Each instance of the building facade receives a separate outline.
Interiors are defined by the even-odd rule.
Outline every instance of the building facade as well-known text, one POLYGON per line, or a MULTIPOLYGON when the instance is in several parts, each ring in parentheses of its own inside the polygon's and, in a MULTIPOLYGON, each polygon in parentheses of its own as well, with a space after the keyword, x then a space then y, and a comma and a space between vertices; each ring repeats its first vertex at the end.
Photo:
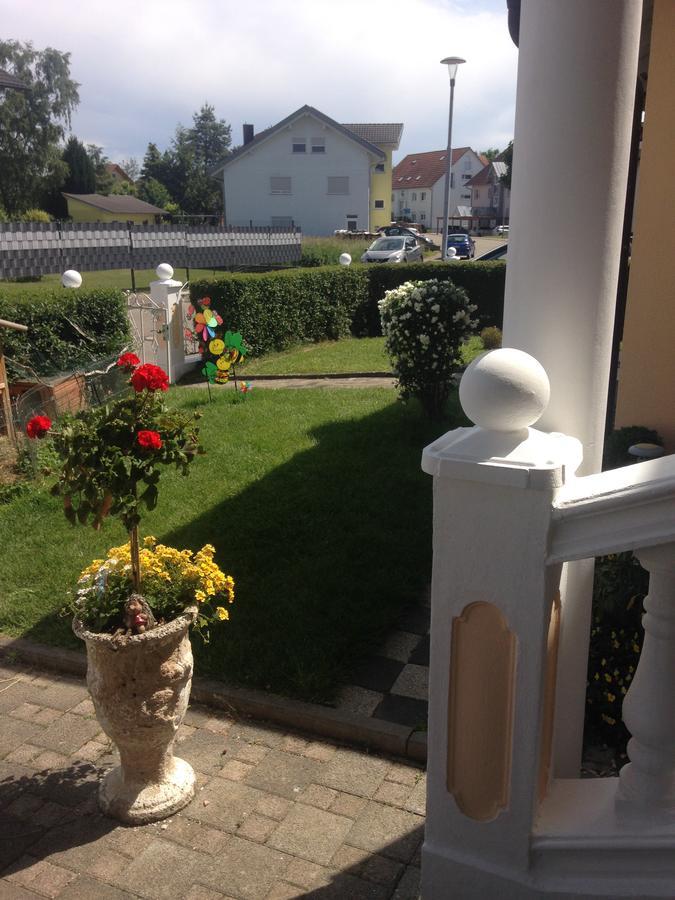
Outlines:
POLYGON ((245 126, 245 143, 211 173, 222 174, 226 225, 242 225, 299 226, 307 235, 331 235, 335 230, 370 231, 391 220, 391 154, 399 145, 403 124, 358 124, 342 125, 310 106, 304 106, 274 126, 256 135, 252 134, 252 126, 245 126))
MULTIPOLYGON (((392 179, 392 218, 417 223, 432 231, 441 231, 445 197, 447 161, 447 150, 442 150, 408 155, 394 168, 392 179)), ((471 206, 471 189, 466 185, 484 166, 487 161, 469 147, 452 149, 451 185, 449 211, 451 216, 458 214, 458 208, 471 206)))

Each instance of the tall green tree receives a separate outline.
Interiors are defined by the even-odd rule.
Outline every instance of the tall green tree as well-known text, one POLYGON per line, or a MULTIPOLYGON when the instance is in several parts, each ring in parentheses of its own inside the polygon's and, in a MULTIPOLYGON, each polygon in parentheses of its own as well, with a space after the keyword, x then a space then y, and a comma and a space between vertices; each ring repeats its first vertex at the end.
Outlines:
POLYGON ((498 148, 489 148, 480 152, 480 155, 486 158, 490 162, 497 158, 499 156, 500 152, 498 148))
POLYGON ((67 163, 69 171, 62 186, 62 190, 70 193, 83 194, 96 192, 96 174, 94 165, 84 145, 74 136, 70 136, 62 155, 63 161, 67 163))
POLYGON ((108 196, 112 191, 114 183, 114 179, 106 167, 110 162, 109 158, 104 154, 102 147, 94 144, 88 144, 86 149, 95 171, 96 193, 108 196))
POLYGON ((0 203, 10 215, 17 215, 28 209, 39 205, 45 195, 58 188, 67 174, 67 167, 63 160, 59 144, 71 124, 71 116, 79 102, 78 85, 70 76, 70 55, 49 47, 43 50, 36 50, 31 42, 25 43, 13 40, 0 40, 0 66, 29 86, 28 92, 9 90, 0 92, 0 203))
POLYGON ((512 140, 501 154, 501 161, 505 162, 507 167, 506 173, 502 176, 500 178, 501 183, 506 186, 510 191, 511 187, 512 165, 513 149, 513 142, 512 140))

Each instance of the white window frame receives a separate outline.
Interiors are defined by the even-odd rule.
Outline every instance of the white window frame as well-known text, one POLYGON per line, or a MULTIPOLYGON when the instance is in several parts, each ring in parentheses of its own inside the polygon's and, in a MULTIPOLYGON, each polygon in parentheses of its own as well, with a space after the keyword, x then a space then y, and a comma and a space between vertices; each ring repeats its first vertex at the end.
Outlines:
POLYGON ((325 154, 326 150, 326 144, 325 137, 311 137, 311 154, 325 154))
POLYGON ((306 153, 307 143, 306 138, 302 137, 292 137, 292 153, 295 154, 306 153))

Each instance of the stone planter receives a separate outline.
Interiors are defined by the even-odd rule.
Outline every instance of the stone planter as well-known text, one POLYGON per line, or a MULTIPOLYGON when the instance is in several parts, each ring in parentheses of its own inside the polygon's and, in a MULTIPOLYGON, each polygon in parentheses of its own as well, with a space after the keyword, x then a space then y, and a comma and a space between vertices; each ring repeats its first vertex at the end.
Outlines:
POLYGON ((99 786, 99 805, 104 813, 128 824, 144 824, 165 818, 187 805, 194 795, 195 776, 191 766, 183 760, 173 756, 172 750, 177 731, 186 713, 190 694, 193 660, 188 630, 196 616, 197 608, 192 606, 182 615, 143 634, 117 639, 110 635, 90 632, 76 618, 72 630, 87 644, 87 683, 101 727, 119 748, 121 765, 106 773, 99 786))

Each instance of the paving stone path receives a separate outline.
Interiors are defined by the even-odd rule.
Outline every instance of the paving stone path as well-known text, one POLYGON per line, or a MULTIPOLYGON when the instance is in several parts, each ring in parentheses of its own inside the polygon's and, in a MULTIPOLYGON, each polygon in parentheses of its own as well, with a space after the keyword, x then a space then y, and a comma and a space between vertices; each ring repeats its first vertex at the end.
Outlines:
POLYGON ((296 897, 414 900, 419 896, 420 849, 424 824, 425 774, 417 765, 363 752, 252 721, 240 721, 205 707, 191 707, 179 735, 176 753, 191 762, 198 775, 198 796, 185 810, 162 823, 139 827, 123 827, 97 812, 96 791, 100 773, 115 763, 115 753, 97 724, 83 680, 41 674, 11 663, 0 666, 0 900, 26 900, 49 897, 64 900, 118 900, 135 897, 163 900, 284 900, 296 897))

